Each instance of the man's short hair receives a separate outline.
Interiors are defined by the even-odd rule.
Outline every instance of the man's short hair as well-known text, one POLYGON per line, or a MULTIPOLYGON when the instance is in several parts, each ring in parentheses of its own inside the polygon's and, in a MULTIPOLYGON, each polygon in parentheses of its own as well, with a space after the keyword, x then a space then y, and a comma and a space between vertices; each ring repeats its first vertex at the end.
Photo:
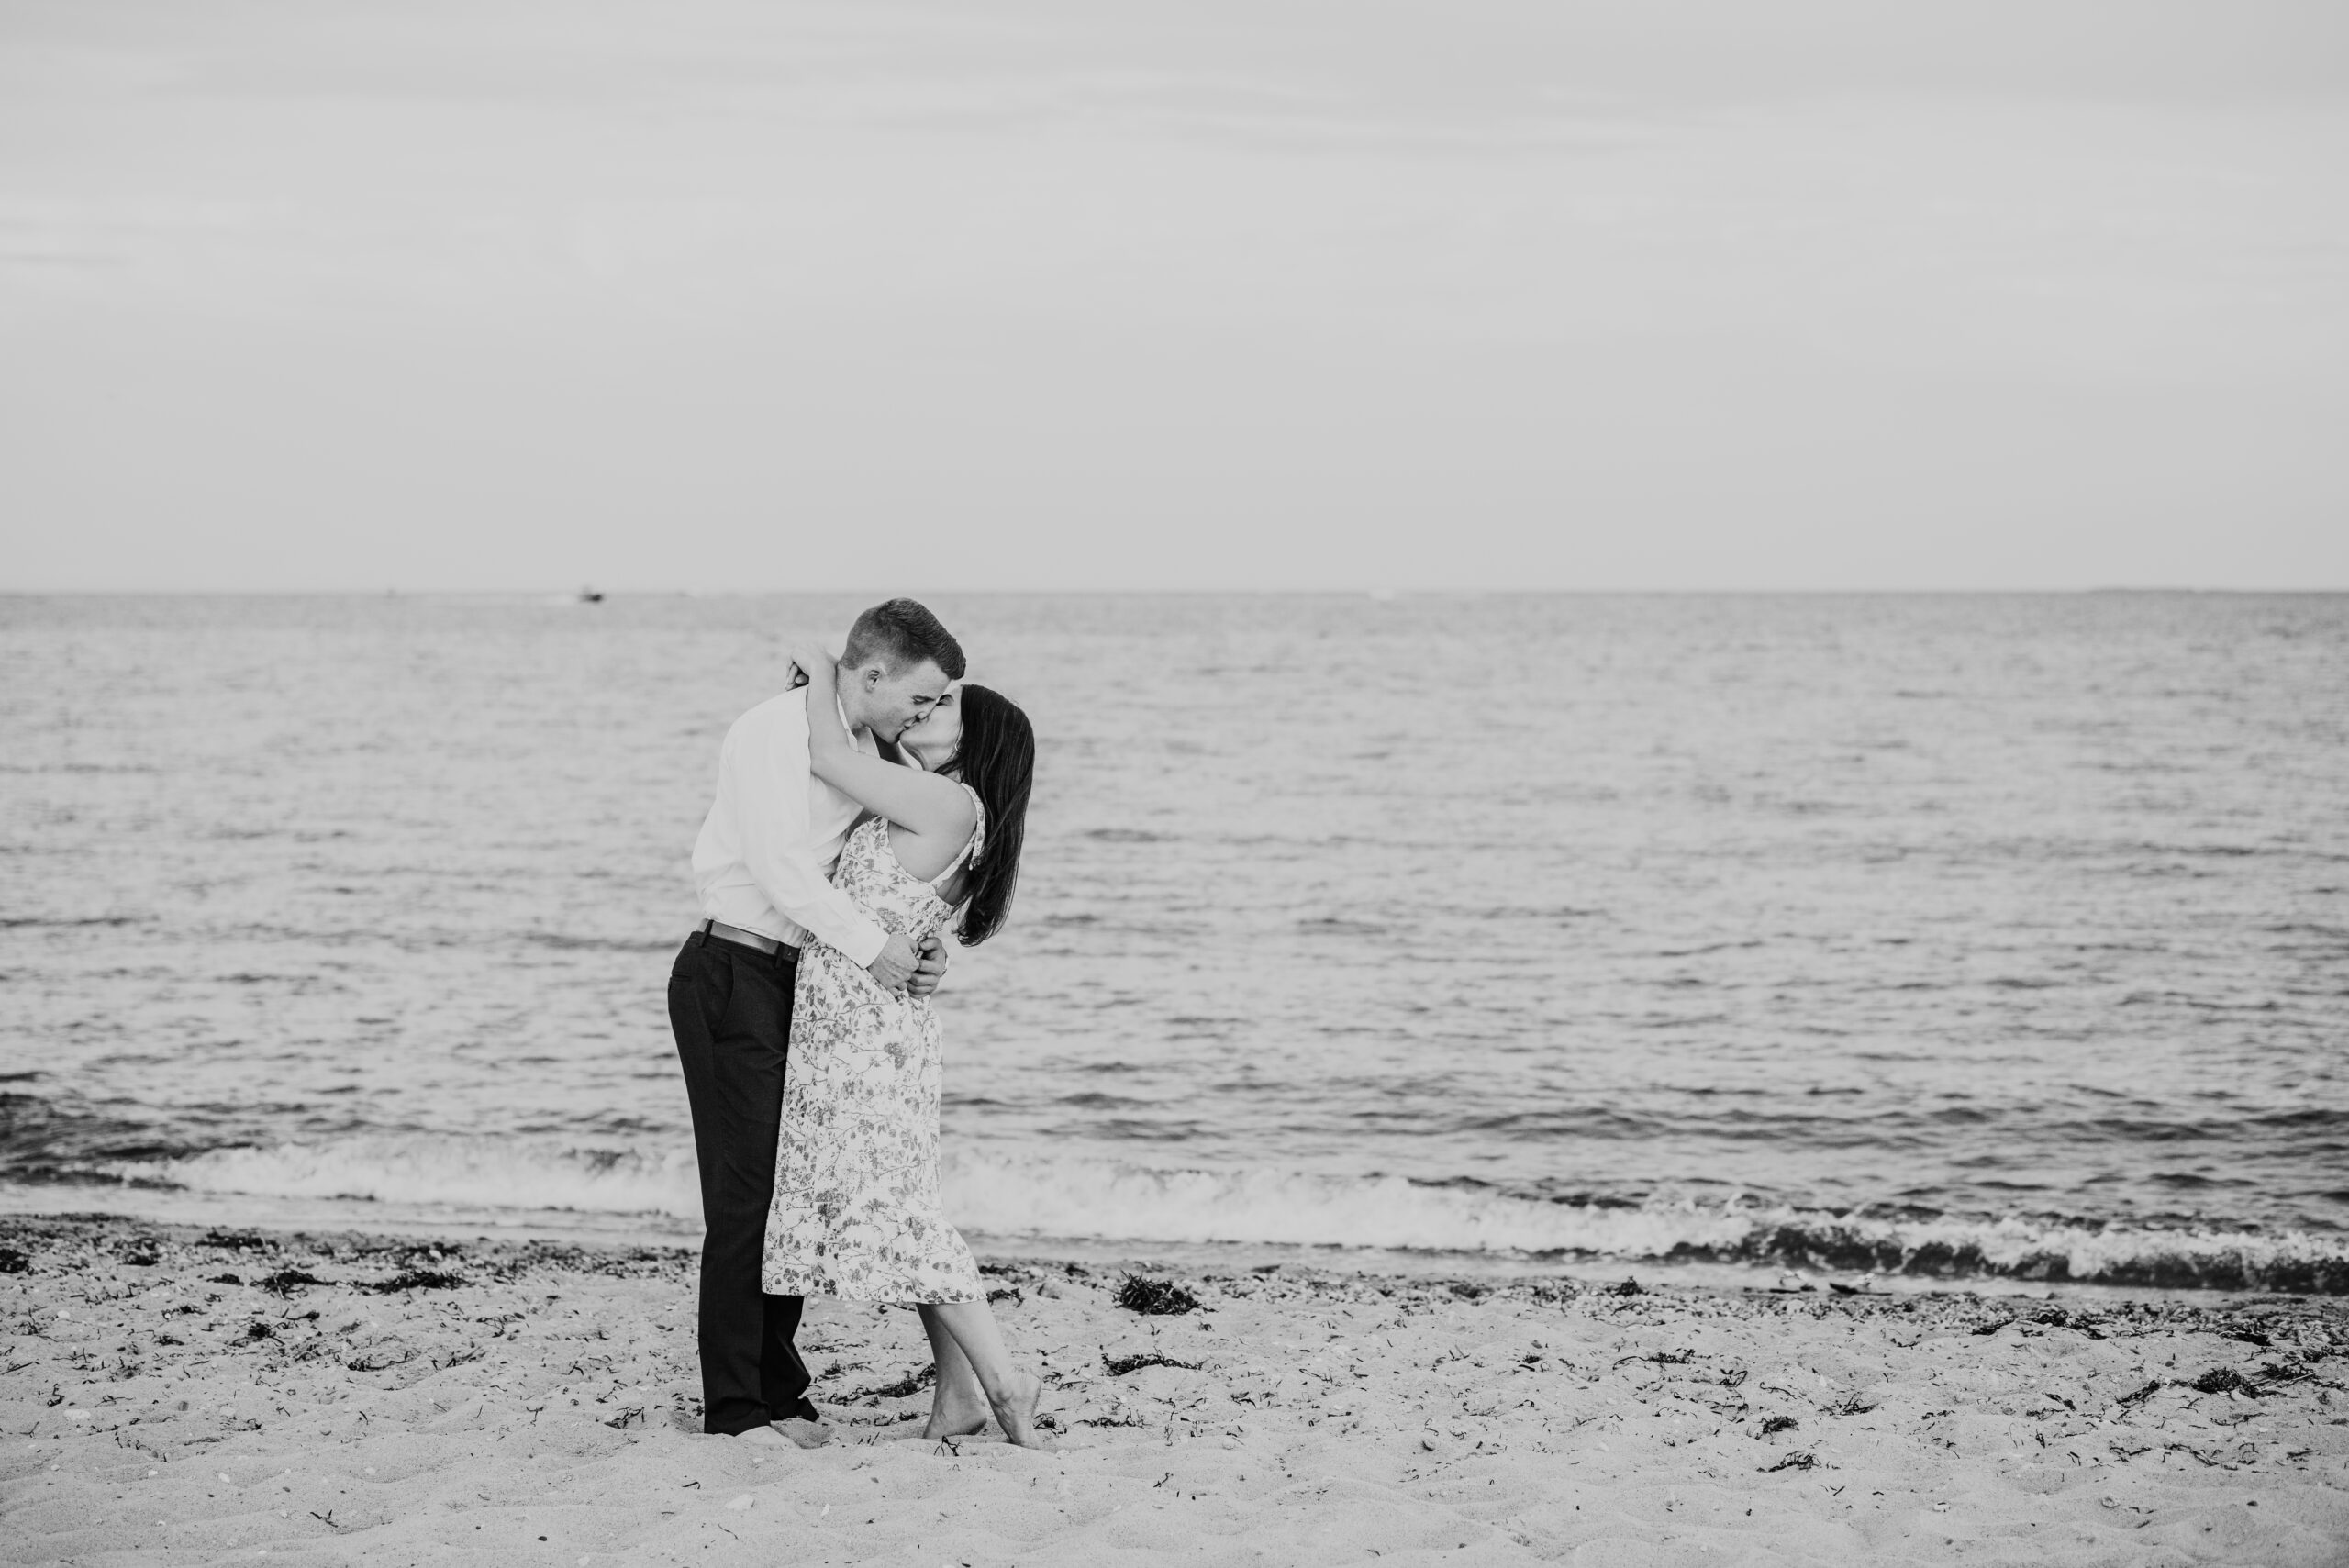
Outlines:
POLYGON ((927 660, 934 662, 949 679, 961 680, 967 665, 959 643, 924 606, 909 598, 896 598, 867 609, 859 616, 851 628, 843 656, 845 664, 859 669, 879 661, 894 677, 927 660))

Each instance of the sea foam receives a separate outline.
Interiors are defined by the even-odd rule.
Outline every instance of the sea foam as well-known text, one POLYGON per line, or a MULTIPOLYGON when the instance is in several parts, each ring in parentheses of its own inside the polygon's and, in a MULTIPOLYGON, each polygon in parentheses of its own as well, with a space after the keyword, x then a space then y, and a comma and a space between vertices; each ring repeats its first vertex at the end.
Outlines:
POLYGON ((584 1146, 564 1141, 454 1136, 375 1135, 317 1142, 223 1149, 163 1161, 111 1162, 104 1172, 124 1181, 159 1183, 205 1193, 618 1214, 657 1214, 698 1220, 700 1212, 694 1153, 690 1147, 647 1150, 584 1146))
MULTIPOLYGON (((2258 1288, 2349 1295, 2349 1241, 2321 1235, 2100 1225, 2015 1215, 1885 1218, 1739 1202, 1658 1201, 1633 1207, 1553 1201, 1478 1187, 1264 1168, 1161 1168, 1085 1154, 980 1144, 953 1151, 941 1172, 948 1217, 973 1234, 1034 1240, 1318 1247, 1519 1259, 1563 1258, 1740 1263, 1953 1278, 1996 1277, 2173 1288, 2258 1288)), ((547 1140, 431 1136, 380 1136, 210 1151, 165 1161, 115 1162, 106 1175, 208 1193, 661 1217, 689 1224, 700 1218, 695 1161, 689 1147, 612 1148, 547 1140)))

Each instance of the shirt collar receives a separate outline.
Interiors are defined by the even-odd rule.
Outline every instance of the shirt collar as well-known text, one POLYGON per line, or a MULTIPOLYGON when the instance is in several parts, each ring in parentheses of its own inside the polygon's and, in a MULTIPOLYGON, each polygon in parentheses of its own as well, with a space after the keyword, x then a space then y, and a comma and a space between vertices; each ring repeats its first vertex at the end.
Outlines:
POLYGON ((877 741, 868 729, 861 740, 855 728, 847 716, 844 706, 836 692, 835 698, 835 708, 842 727, 850 735, 852 746, 869 755, 878 755, 877 741))

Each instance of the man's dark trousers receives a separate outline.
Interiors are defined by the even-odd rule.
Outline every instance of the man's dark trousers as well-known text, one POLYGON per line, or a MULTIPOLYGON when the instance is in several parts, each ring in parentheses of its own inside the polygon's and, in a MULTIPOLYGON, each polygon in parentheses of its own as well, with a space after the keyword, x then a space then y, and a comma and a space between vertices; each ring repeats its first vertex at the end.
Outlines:
POLYGON ((785 946, 771 956, 724 939, 696 931, 678 953, 669 984, 667 1003, 691 1107, 706 1228, 700 1267, 698 1328, 706 1432, 738 1433, 796 1416, 814 1420, 818 1414, 805 1396, 811 1379, 793 1341, 802 1311, 802 1296, 765 1295, 760 1287, 764 1230, 773 1191, 797 954, 785 946))

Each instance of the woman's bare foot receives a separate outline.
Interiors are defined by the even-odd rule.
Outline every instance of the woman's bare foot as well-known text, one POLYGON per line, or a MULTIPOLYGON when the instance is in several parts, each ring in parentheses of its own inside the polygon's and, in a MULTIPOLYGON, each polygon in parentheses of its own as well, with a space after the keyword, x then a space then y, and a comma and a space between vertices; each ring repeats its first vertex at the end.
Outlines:
POLYGON ((932 1408, 922 1436, 930 1440, 972 1435, 984 1429, 990 1414, 989 1407, 977 1390, 951 1387, 941 1383, 934 1394, 932 1408))
POLYGON ((1034 1418, 1043 1387, 1041 1379, 1030 1373, 1015 1372, 1008 1377, 1004 1398, 999 1402, 990 1398, 992 1413, 1009 1442, 1019 1446, 1041 1448, 1045 1444, 1034 1426, 1034 1418))

